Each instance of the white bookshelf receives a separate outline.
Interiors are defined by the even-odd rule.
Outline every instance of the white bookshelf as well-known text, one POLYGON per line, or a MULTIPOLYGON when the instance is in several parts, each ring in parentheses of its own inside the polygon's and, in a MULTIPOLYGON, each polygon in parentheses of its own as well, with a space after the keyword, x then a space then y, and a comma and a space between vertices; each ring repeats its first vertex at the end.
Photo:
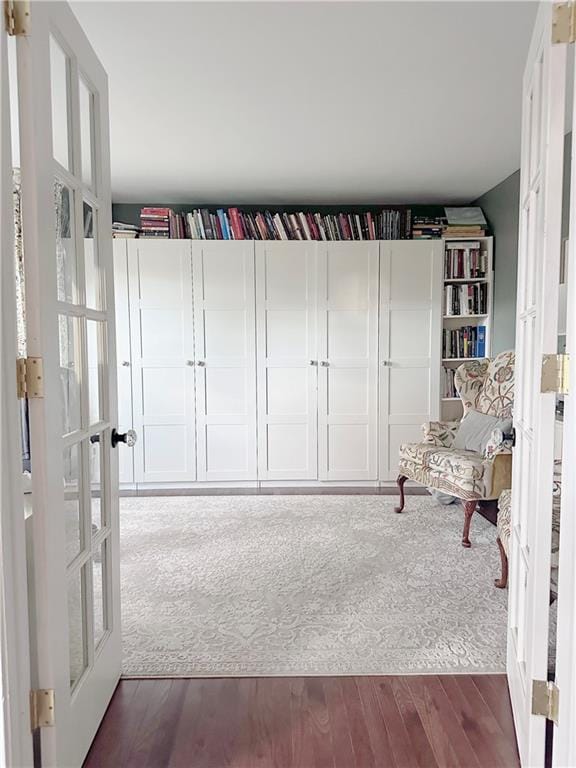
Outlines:
MULTIPOLYGON (((446 278, 443 263, 442 281, 442 299, 443 303, 442 316, 442 336, 446 328, 454 330, 466 326, 477 326, 484 325, 486 329, 485 342, 485 357, 491 357, 492 334, 494 259, 493 237, 456 237, 443 239, 444 247, 451 242, 480 242, 480 251, 486 254, 487 270, 485 277, 463 278, 446 278), (467 314, 451 315, 447 313, 445 303, 445 287, 450 284, 454 285, 475 284, 487 284, 487 305, 485 314, 467 314)), ((442 420, 452 420, 462 418, 462 405, 459 398, 449 396, 444 390, 443 368, 455 369, 464 362, 475 359, 484 359, 471 357, 463 358, 442 357, 441 361, 441 373, 440 394, 441 398, 440 411, 442 420)))

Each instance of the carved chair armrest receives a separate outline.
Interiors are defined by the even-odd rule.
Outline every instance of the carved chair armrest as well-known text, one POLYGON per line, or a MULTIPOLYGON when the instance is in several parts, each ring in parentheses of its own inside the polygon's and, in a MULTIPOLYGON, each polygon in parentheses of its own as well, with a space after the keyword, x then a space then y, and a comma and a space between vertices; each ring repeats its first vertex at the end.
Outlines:
POLYGON ((436 421, 426 422, 422 427, 424 438, 422 442, 448 448, 452 447, 453 442, 460 423, 459 421, 446 422, 436 421))

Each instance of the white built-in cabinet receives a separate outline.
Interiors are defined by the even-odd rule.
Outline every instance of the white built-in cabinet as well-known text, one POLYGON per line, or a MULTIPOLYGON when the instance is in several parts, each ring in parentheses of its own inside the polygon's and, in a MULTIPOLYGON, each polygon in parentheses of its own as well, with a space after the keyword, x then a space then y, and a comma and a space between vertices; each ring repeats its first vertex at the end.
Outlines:
POLYGON ((256 419, 256 362, 254 248, 251 241, 225 242, 194 242, 192 249, 193 276, 194 342, 196 369, 196 413, 197 479, 201 481, 228 481, 257 480, 256 419))
POLYGON ((270 242, 264 241, 255 243, 256 263, 258 449, 258 476, 260 480, 316 480, 318 476, 318 290, 317 286, 318 256, 316 242, 270 242))
POLYGON ((378 312, 379 242, 324 242, 318 245, 318 427, 319 479, 326 481, 356 481, 377 480, 378 474, 378 312))
POLYGON ((443 241, 405 241, 382 241, 380 252, 380 320, 379 343, 380 370, 379 383, 380 481, 397 479, 399 445, 404 442, 419 442, 422 436, 421 426, 425 421, 438 419, 440 410, 440 375, 442 308, 442 271, 443 241))
MULTIPOLYGON (((126 240, 113 240, 114 270, 114 284, 116 335, 118 400, 118 431, 123 432, 133 427, 132 402, 131 342, 130 335, 130 307, 128 281, 128 266, 126 240)), ((119 480, 121 484, 132 484, 134 480, 134 453, 130 450, 118 451, 119 471, 119 480)))
POLYGON ((399 442, 419 439, 421 423, 439 415, 442 266, 442 241, 290 242, 156 240, 116 240, 115 251, 120 426, 133 426, 139 436, 132 463, 121 468, 121 483, 148 486, 239 483, 349 483, 373 485, 396 478, 399 442))

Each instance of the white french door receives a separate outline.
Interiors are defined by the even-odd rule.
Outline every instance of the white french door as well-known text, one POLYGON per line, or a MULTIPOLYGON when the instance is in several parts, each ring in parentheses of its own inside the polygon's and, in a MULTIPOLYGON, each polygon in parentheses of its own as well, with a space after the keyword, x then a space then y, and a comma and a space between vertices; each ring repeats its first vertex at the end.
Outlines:
POLYGON ((197 470, 198 481, 257 480, 256 451, 256 378, 254 244, 251 240, 237 242, 193 243, 194 326, 196 374, 197 470))
POLYGON ((548 647, 555 397, 553 393, 541 394, 541 370, 543 353, 556 354, 561 236, 561 217, 566 65, 566 45, 552 45, 552 3, 541 3, 524 73, 517 315, 516 338, 516 385, 514 415, 516 438, 513 460, 507 671, 521 761, 524 766, 544 765, 545 718, 532 714, 532 693, 534 681, 546 681, 548 673, 548 647))
POLYGON ((380 271, 379 400, 380 404, 380 480, 385 481, 396 479, 399 445, 404 442, 418 442, 421 438, 421 426, 424 422, 439 418, 440 395, 439 391, 441 350, 442 276, 443 242, 407 241, 381 242, 380 271))
POLYGON ((139 438, 135 448, 134 478, 136 483, 161 482, 187 482, 196 480, 196 433, 194 396, 195 376, 192 282, 192 261, 190 241, 178 240, 163 240, 161 255, 156 240, 130 240, 128 247, 132 383, 133 389, 133 422, 139 438))
POLYGON ((318 289, 318 428, 319 479, 331 481, 377 480, 378 384, 378 314, 379 246, 378 242, 346 243, 319 244, 318 289))
POLYGON ((317 441, 317 249, 316 243, 256 242, 257 377, 258 423, 258 477, 262 480, 314 480, 318 478, 317 441))
MULTIPOLYGON (((569 393, 564 396, 563 444, 562 448, 563 462, 560 520, 559 573, 557 618, 556 669, 555 679, 559 690, 560 708, 558 724, 554 727, 552 765, 558 768, 576 765, 576 653, 576 515, 576 474, 573 469, 576 452, 576 412, 574 372, 569 393)), ((576 359, 576 209, 574 202, 576 186, 576 142, 572 133, 571 149, 570 208, 567 271, 566 277, 567 293, 566 353, 573 366, 576 359)), ((572 127, 576 126, 576 75, 572 74, 572 127)), ((576 74, 576 45, 572 44, 570 52, 573 62, 569 70, 576 74)))
POLYGON ((55 725, 40 730, 41 766, 80 766, 121 674, 121 653, 118 530, 118 461, 111 434, 117 423, 115 356, 114 294, 112 260, 107 76, 67 3, 32 3, 31 35, 18 38, 18 74, 26 284, 27 345, 29 357, 43 360, 43 396, 30 400, 33 501, 32 532, 33 584, 33 686, 55 690, 55 725))

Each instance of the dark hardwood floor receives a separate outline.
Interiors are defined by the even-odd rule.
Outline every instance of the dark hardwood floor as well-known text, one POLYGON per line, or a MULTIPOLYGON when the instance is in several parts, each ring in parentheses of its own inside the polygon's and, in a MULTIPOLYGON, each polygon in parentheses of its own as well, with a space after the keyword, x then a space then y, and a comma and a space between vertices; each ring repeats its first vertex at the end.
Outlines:
POLYGON ((292 768, 409 768, 418 766, 436 768, 512 768, 519 765, 506 679, 500 675, 472 676, 416 676, 394 677, 175 679, 121 680, 84 765, 88 768, 292 768))

